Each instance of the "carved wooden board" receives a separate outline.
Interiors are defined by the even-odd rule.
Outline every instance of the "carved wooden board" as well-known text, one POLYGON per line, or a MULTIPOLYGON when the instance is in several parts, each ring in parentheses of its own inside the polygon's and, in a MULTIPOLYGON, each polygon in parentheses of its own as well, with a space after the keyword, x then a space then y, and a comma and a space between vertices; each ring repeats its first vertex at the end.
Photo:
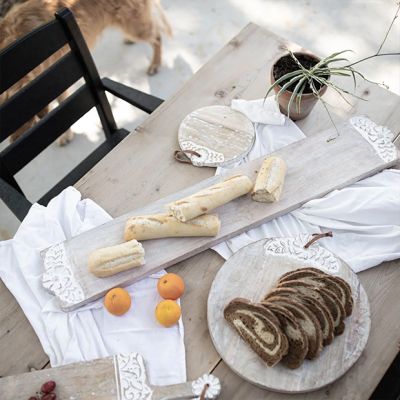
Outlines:
POLYGON ((144 360, 142 356, 136 353, 118 355, 86 362, 69 364, 69 365, 12 376, 0 379, 0 387, 1 399, 27 399, 41 389, 42 384, 49 380, 53 380, 57 383, 55 392, 58 399, 129 400, 152 400, 192 398, 200 395, 203 390, 205 383, 209 385, 206 394, 206 399, 215 399, 221 391, 220 381, 214 375, 205 374, 194 381, 168 386, 152 386, 148 381, 144 360))
POLYGON ((357 361, 366 345, 370 329, 370 312, 367 296, 356 275, 347 264, 316 243, 306 249, 302 248, 310 238, 309 234, 292 238, 275 238, 258 241, 239 250, 224 264, 217 274, 211 288, 208 299, 208 325, 210 334, 217 351, 228 366, 241 377, 263 388, 286 393, 305 392, 316 390, 331 383, 340 377, 357 361), (342 277, 351 285, 354 302, 353 314, 345 320, 346 327, 344 333, 336 337, 330 345, 324 347, 319 357, 313 360, 307 360, 297 369, 292 370, 280 364, 270 368, 251 349, 225 320, 223 314, 224 307, 235 297, 245 298, 257 303, 274 287, 282 274, 306 266, 313 266, 331 274, 342 277))
POLYGON ((178 138, 179 144, 182 150, 191 150, 196 152, 201 156, 187 154, 194 166, 226 166, 236 162, 245 157, 251 149, 254 143, 255 137, 255 131, 252 123, 245 115, 226 106, 221 106, 217 105, 204 107, 196 110, 187 115, 182 122, 179 128, 178 138))
MULTIPOLYGON (((311 199, 318 198, 336 189, 343 187, 394 165, 399 156, 397 150, 391 141, 392 135, 386 128, 377 126, 366 118, 353 117, 353 126, 349 123, 339 127, 341 134, 334 140, 328 140, 336 135, 332 129, 285 147, 275 153, 286 161, 288 169, 285 183, 280 201, 276 203, 258 203, 251 200, 250 196, 243 196, 215 210, 222 222, 220 234, 215 237, 157 239, 143 242, 146 255, 146 265, 106 278, 97 278, 87 271, 87 255, 94 249, 117 244, 123 242, 123 232, 126 219, 133 215, 142 215, 163 212, 166 204, 196 192, 226 178, 222 176, 212 177, 186 189, 119 217, 108 223, 51 247, 43 252, 45 271, 43 275, 43 286, 60 299, 61 307, 65 310, 74 309, 101 296, 112 287, 127 285, 153 273, 190 257, 227 239, 295 209, 311 199)), ((231 170, 230 175, 244 173, 254 180, 264 157, 231 170)))

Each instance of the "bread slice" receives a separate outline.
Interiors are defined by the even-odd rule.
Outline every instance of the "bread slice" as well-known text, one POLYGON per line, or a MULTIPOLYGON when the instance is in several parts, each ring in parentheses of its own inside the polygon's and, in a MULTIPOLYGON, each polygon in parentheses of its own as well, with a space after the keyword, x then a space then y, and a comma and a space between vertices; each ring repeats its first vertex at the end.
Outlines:
POLYGON ((291 312, 295 317, 307 336, 309 348, 306 357, 308 359, 313 359, 318 356, 322 349, 322 333, 320 325, 317 319, 300 301, 282 296, 275 296, 268 298, 268 302, 280 305, 291 312))
POLYGON ((278 285, 278 288, 290 288, 295 289, 299 291, 303 294, 307 296, 311 297, 317 300, 325 305, 330 313, 333 323, 334 335, 340 335, 344 330, 345 326, 344 322, 345 316, 345 311, 343 306, 338 298, 335 293, 325 288, 320 287, 316 287, 314 284, 305 282, 301 280, 295 280, 282 282, 278 285))
POLYGON ((284 275, 279 279, 279 283, 291 280, 302 280, 309 283, 332 290, 340 299, 346 312, 346 316, 352 315, 353 301, 349 284, 339 277, 330 275, 318 270, 310 268, 302 268, 288 273, 284 275))
POLYGON ((301 366, 308 352, 308 341, 307 336, 297 321, 296 317, 288 310, 278 304, 267 302, 262 302, 261 305, 271 311, 279 320, 281 328, 287 337, 289 346, 287 355, 283 357, 282 362, 284 365, 291 369, 295 369, 301 366))
POLYGON ((282 332, 279 321, 273 313, 261 305, 253 304, 245 299, 235 298, 224 308, 224 317, 228 322, 239 334, 242 338, 252 349, 267 365, 271 367, 278 363, 288 352, 288 341, 285 334, 282 332))
POLYGON ((298 299, 300 302, 316 316, 320 324, 322 332, 323 344, 324 346, 332 343, 334 336, 334 332, 333 319, 331 314, 323 301, 314 297, 312 297, 294 288, 289 288, 281 287, 273 290, 265 297, 266 301, 269 297, 276 295, 298 299))

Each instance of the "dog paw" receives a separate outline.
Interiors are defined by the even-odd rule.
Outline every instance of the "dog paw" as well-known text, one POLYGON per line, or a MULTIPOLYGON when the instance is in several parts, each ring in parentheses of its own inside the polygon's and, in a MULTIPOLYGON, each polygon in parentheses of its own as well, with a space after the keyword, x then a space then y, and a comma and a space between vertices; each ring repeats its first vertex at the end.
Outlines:
POLYGON ((64 146, 69 143, 73 139, 74 135, 74 132, 70 130, 68 130, 60 136, 57 140, 57 144, 60 146, 64 146))
POLYGON ((158 72, 159 66, 160 65, 152 65, 154 64, 150 65, 147 71, 147 74, 151 76, 156 74, 158 72))
POLYGON ((124 38, 124 44, 129 45, 133 45, 137 43, 133 40, 129 38, 124 38))

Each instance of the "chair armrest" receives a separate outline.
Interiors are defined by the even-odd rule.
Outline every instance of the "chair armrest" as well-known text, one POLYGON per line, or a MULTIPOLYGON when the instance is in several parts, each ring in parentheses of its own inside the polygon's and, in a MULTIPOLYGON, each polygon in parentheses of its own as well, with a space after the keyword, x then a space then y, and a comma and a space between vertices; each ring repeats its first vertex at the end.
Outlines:
POLYGON ((0 178, 0 198, 19 220, 22 221, 27 214, 29 210, 32 205, 24 196, 8 183, 4 179, 0 178))
POLYGON ((103 85, 103 89, 124 100, 136 107, 148 113, 152 113, 163 101, 163 100, 156 97, 140 91, 120 83, 112 80, 108 78, 104 78, 101 80, 103 85))

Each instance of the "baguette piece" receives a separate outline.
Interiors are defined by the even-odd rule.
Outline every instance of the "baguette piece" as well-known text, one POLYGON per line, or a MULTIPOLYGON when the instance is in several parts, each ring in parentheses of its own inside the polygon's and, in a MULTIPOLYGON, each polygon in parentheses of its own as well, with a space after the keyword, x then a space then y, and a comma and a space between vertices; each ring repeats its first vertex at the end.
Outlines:
POLYGON ((167 214, 155 214, 157 215, 139 216, 135 216, 128 219, 125 226, 124 234, 124 238, 126 241, 134 239, 139 240, 146 240, 158 238, 173 237, 208 236, 216 236, 219 232, 221 224, 217 215, 203 215, 191 220, 187 222, 181 222, 174 217, 167 214))
POLYGON ((130 241, 117 245, 98 249, 90 253, 88 260, 88 268, 91 273, 98 277, 107 277, 132 268, 140 266, 144 264, 144 250, 141 244, 136 240, 130 240, 130 241))
POLYGON ((234 199, 250 192, 253 187, 253 183, 246 175, 236 175, 187 197, 169 204, 167 207, 168 213, 176 218, 180 221, 184 222, 188 221, 229 202, 234 199))
POLYGON ((255 182, 254 188, 251 195, 253 200, 260 202, 274 202, 279 200, 282 190, 286 172, 286 164, 284 160, 275 156, 271 156, 264 160, 255 182))

